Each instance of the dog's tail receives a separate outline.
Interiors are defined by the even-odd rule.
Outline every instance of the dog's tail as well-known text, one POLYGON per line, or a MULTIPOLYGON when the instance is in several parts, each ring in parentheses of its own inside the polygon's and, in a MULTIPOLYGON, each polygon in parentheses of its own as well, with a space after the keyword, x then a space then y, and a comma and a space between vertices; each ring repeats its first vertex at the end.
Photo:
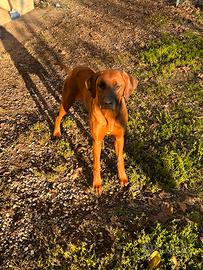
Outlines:
POLYGON ((71 69, 66 65, 62 63, 59 62, 55 62, 55 65, 60 66, 61 70, 65 70, 67 74, 70 73, 71 69))

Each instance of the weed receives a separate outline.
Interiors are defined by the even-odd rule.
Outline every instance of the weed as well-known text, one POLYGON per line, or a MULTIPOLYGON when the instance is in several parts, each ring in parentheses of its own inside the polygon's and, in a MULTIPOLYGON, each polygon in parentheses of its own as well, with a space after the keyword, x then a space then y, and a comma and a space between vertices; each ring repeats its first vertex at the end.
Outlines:
POLYGON ((147 20, 147 22, 151 27, 153 24, 153 27, 162 28, 166 27, 169 22, 169 19, 167 15, 165 14, 163 14, 159 12, 154 12, 156 13, 152 13, 147 20))
POLYGON ((54 182, 58 179, 58 175, 53 173, 46 173, 42 171, 37 170, 33 170, 33 174, 37 177, 39 177, 45 181, 45 180, 49 182, 54 182))
POLYGON ((29 132, 26 137, 25 140, 27 140, 29 142, 35 142, 40 145, 42 146, 48 142, 49 142, 50 138, 50 132, 48 127, 46 123, 44 122, 36 122, 35 124, 31 126, 29 132))
POLYGON ((56 148, 57 154, 65 158, 66 159, 67 159, 74 155, 74 152, 72 151, 69 143, 63 139, 61 139, 57 141, 55 147, 56 145, 56 148))
POLYGON ((58 173, 64 173, 66 169, 66 166, 64 165, 59 165, 51 168, 53 169, 53 170, 58 173))
POLYGON ((70 117, 66 117, 64 121, 63 122, 62 127, 63 125, 63 128, 67 129, 74 126, 75 125, 75 121, 71 118, 70 117))
POLYGON ((48 128, 46 124, 45 123, 45 122, 37 122, 29 129, 32 131, 37 132, 41 132, 46 130, 47 132, 48 128))

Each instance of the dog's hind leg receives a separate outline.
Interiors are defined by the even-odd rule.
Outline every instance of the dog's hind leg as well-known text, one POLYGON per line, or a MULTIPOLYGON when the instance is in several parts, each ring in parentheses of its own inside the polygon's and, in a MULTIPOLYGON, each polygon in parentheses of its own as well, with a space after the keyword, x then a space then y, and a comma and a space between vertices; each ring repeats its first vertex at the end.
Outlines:
POLYGON ((59 113, 55 121, 54 134, 53 132, 54 137, 59 137, 61 134, 60 128, 60 124, 62 119, 68 112, 70 108, 74 102, 76 98, 77 94, 77 87, 76 89, 73 79, 72 81, 70 77, 67 77, 64 84, 62 95, 62 104, 61 102, 59 113))
POLYGON ((61 104, 60 107, 59 113, 57 117, 56 117, 54 129, 54 134, 53 132, 54 137, 60 137, 61 133, 60 128, 60 124, 62 119, 66 114, 66 112, 64 108, 63 104, 61 104))

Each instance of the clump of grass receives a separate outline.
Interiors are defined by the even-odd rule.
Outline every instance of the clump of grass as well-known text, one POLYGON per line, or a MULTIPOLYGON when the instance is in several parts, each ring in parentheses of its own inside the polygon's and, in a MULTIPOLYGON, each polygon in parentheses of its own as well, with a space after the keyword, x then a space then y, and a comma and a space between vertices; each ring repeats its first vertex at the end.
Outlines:
POLYGON ((33 124, 33 126, 29 129, 36 132, 41 132, 49 130, 48 129, 48 128, 45 122, 38 122, 40 121, 36 122, 37 123, 33 124))
POLYGON ((165 14, 163 14, 159 12, 154 12, 146 19, 146 23, 150 26, 156 27, 158 28, 162 28, 166 27, 169 22, 169 19, 167 15, 165 14))
POLYGON ((63 122, 62 124, 63 128, 67 129, 68 128, 73 127, 75 125, 75 121, 69 117, 66 117, 63 122))
POLYGON ((38 122, 31 126, 28 136, 28 140, 31 142, 36 141, 39 145, 43 145, 49 141, 50 139, 50 131, 46 123, 38 121, 38 122))
POLYGON ((54 173, 45 173, 44 171, 40 171, 36 169, 34 171, 33 169, 33 174, 37 177, 42 179, 40 180, 42 180, 46 181, 45 180, 48 182, 56 182, 58 178, 58 175, 54 173))
POLYGON ((29 130, 24 133, 20 134, 16 142, 16 144, 20 144, 19 143, 24 145, 24 149, 26 149, 26 146, 29 147, 32 145, 35 145, 35 147, 39 147, 41 148, 48 143, 49 143, 51 135, 50 136, 50 131, 46 123, 38 121, 29 127, 29 130))
POLYGON ((65 165, 62 164, 57 166, 52 167, 53 171, 57 172, 58 173, 64 173, 66 170, 67 169, 65 165))
POLYGON ((56 147, 57 154, 65 158, 66 159, 67 159, 74 155, 74 152, 72 151, 69 143, 63 139, 59 139, 61 140, 57 140, 56 147))
POLYGON ((200 36, 192 32, 186 32, 183 36, 179 38, 166 35, 161 38, 146 45, 146 46, 139 56, 141 60, 146 66, 150 71, 151 75, 153 74, 157 75, 161 75, 166 78, 172 75, 176 68, 181 67, 187 67, 194 71, 199 71, 201 70, 203 55, 203 47, 202 49, 203 38, 200 36))

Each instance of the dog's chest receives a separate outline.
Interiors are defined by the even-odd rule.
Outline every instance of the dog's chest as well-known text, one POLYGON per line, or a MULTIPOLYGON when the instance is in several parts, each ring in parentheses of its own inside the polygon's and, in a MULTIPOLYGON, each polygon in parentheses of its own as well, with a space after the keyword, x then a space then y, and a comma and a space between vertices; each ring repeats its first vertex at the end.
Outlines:
POLYGON ((117 134, 122 128, 118 120, 113 112, 109 111, 103 113, 105 120, 105 125, 104 130, 105 128, 105 134, 108 135, 117 135, 117 134))
POLYGON ((116 113, 116 112, 108 110, 103 110, 97 106, 93 106, 90 115, 90 126, 91 132, 94 138, 98 138, 102 140, 105 135, 119 136, 123 136, 125 132, 125 129, 120 121, 120 119, 116 113))

